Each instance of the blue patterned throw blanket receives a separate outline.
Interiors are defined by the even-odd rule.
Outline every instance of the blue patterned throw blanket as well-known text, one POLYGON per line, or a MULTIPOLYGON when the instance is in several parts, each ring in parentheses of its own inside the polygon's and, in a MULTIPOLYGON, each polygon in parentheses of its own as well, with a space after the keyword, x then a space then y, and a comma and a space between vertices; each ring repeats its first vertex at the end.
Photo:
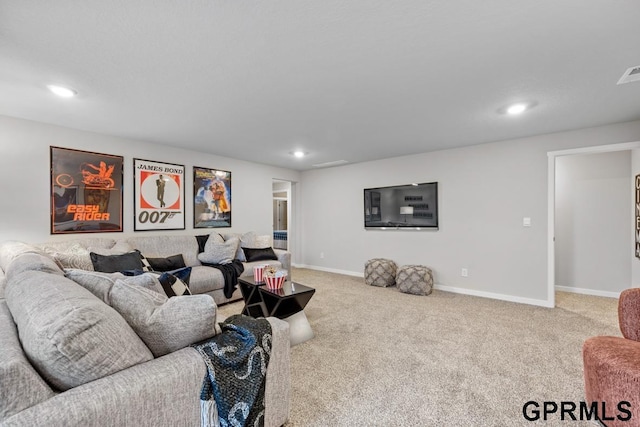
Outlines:
POLYGON ((219 427, 264 426, 264 402, 266 371, 271 353, 272 333, 270 323, 264 318, 256 319, 243 315, 233 315, 220 325, 223 332, 207 340, 193 345, 203 358, 207 367, 207 374, 204 379, 200 398, 202 427, 219 427))

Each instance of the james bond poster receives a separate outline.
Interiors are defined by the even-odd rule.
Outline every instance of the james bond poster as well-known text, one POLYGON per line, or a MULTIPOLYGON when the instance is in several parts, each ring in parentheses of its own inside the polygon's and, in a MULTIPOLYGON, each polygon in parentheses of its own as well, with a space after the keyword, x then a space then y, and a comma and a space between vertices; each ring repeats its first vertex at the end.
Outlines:
POLYGON ((51 234, 87 233, 94 232, 119 232, 123 231, 122 222, 122 191, 123 157, 51 146, 50 150, 51 194, 51 234))
POLYGON ((227 171, 197 167, 194 167, 194 228, 231 227, 231 172, 227 171))
POLYGON ((134 159, 134 231, 155 230, 178 230, 185 229, 184 186, 185 166, 141 159, 134 159))

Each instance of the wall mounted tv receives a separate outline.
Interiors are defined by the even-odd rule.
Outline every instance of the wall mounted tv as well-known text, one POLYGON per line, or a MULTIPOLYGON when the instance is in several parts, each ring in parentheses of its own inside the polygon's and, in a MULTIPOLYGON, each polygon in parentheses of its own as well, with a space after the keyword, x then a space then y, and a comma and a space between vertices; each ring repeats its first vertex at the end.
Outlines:
POLYGON ((364 221, 365 229, 378 229, 383 230, 406 229, 411 230, 438 229, 438 182, 411 184, 395 186, 364 189, 364 221))

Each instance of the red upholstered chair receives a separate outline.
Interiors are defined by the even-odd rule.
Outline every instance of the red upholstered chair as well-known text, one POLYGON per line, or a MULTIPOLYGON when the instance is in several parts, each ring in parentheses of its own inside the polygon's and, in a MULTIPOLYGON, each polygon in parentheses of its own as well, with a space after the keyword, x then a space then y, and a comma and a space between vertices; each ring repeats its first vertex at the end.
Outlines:
POLYGON ((608 427, 617 426, 640 426, 640 288, 634 288, 623 291, 620 296, 618 304, 619 325, 624 338, 608 336, 598 336, 587 339, 583 346, 584 375, 585 383, 586 400, 588 404, 598 402, 599 412, 603 410, 602 402, 606 403, 606 416, 615 418, 604 422, 608 427), (617 405, 622 401, 630 402, 630 407, 624 407, 632 413, 631 419, 624 421, 618 419, 616 415, 628 416, 618 411, 617 405))

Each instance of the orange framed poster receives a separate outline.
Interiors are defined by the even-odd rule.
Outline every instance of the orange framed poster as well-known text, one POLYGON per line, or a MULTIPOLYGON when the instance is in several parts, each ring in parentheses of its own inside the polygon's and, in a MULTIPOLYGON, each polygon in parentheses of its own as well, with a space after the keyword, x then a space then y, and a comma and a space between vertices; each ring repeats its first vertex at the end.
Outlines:
POLYGON ((186 166, 155 161, 134 158, 134 231, 157 230, 185 230, 185 225, 184 182, 186 166))
POLYGON ((123 232, 122 209, 123 158, 119 156, 51 146, 50 150, 51 200, 51 234, 93 233, 100 232, 123 232))

